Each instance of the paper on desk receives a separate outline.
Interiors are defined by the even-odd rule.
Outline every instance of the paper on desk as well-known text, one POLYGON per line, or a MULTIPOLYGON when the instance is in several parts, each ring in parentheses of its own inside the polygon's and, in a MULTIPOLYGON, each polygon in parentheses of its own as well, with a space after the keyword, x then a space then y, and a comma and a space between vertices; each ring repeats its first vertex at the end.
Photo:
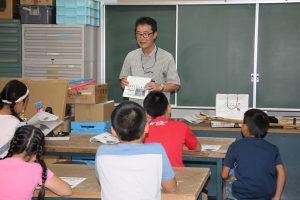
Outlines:
POLYGON ((55 136, 53 137, 45 137, 45 140, 52 141, 61 141, 70 140, 70 136, 55 136))
POLYGON ((220 149, 222 145, 213 145, 201 144, 201 150, 204 151, 216 151, 220 149))
POLYGON ((114 144, 119 143, 119 142, 118 138, 107 132, 105 132, 90 138, 90 142, 94 143, 95 142, 100 142, 106 144, 114 144))
POLYGON ((128 75, 127 80, 129 83, 129 85, 124 87, 123 97, 126 97, 140 99, 144 99, 147 95, 149 91, 144 89, 145 85, 151 81, 151 78, 142 77, 134 76, 129 76, 128 75))
POLYGON ((184 119, 189 122, 194 124, 198 124, 202 122, 204 120, 199 119, 197 116, 198 115, 186 115, 188 116, 184 116, 184 119))
POLYGON ((60 177, 60 178, 69 184, 71 188, 74 188, 75 187, 85 180, 87 179, 83 177, 60 177))

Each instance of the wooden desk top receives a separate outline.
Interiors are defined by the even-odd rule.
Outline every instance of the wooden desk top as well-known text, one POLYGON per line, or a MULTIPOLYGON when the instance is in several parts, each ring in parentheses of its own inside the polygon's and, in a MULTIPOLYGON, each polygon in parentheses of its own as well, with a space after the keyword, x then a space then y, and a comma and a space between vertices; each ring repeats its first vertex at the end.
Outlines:
POLYGON ((228 149, 230 144, 234 142, 237 139, 233 138, 228 138, 210 137, 197 137, 200 143, 200 144, 213 145, 222 145, 220 149, 216 151, 200 151, 184 150, 183 153, 184 156, 201 157, 220 158, 224 158, 228 149))
MULTIPOLYGON (((95 134, 71 134, 70 136, 70 140, 63 141, 57 140, 59 141, 51 141, 47 140, 46 142, 45 149, 46 152, 53 152, 76 153, 90 153, 95 154, 97 149, 101 143, 90 143, 89 140, 95 134)), ((205 151, 207 152, 196 151, 184 150, 183 153, 185 155, 197 157, 213 157, 224 158, 225 155, 230 144, 235 141, 235 138, 228 138, 206 137, 197 137, 200 143, 201 144, 218 145, 222 145, 222 147, 217 151, 205 151)))
MULTIPOLYGON (((178 183, 178 187, 176 192, 172 193, 162 193, 162 200, 196 200, 203 188, 207 180, 210 175, 210 168, 174 168, 174 169, 178 183)), ((100 198, 100 187, 97 181, 95 174, 95 170, 94 166, 85 165, 77 164, 52 164, 47 166, 58 176, 73 177, 83 177, 88 178, 73 189, 73 195, 67 198, 100 198)), ((47 189, 46 189, 46 197, 59 197, 47 189)), ((34 196, 37 196, 38 192, 36 191, 34 196)))
MULTIPOLYGON (((209 122, 202 122, 198 124, 193 124, 185 121, 183 122, 187 123, 192 130, 208 131, 212 131, 229 132, 240 132, 241 130, 241 128, 229 128, 215 127, 211 127, 209 122)), ((269 133, 293 133, 300 134, 300 130, 296 129, 280 128, 270 128, 268 132, 269 133)))

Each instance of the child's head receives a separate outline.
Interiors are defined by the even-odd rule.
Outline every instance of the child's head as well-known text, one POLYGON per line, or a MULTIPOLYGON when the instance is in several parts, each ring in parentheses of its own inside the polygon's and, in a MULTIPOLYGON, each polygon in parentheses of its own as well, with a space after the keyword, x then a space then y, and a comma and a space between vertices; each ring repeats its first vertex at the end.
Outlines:
POLYGON ((152 119, 156 118, 157 117, 165 115, 169 110, 169 103, 167 98, 164 93, 160 92, 150 92, 146 97, 144 100, 143 105, 148 115, 150 115, 152 119))
POLYGON ((27 101, 29 93, 27 86, 23 83, 17 80, 12 80, 7 83, 3 89, 0 94, 0 108, 1 110, 4 106, 8 106, 10 109, 11 114, 16 116, 22 112, 25 108, 27 101))
POLYGON ((11 139, 10 147, 8 151, 8 153, 5 158, 11 157, 15 155, 21 155, 24 161, 31 162, 35 161, 35 160, 41 165, 42 169, 42 183, 40 191, 38 197, 39 200, 44 199, 45 191, 45 182, 47 178, 47 169, 46 165, 42 159, 40 158, 43 154, 43 150, 45 143, 44 135, 42 131, 41 130, 30 125, 26 125, 18 128, 17 129, 12 140, 11 139))
POLYGON ((113 129, 116 133, 121 141, 126 141, 128 142, 139 139, 143 139, 144 134, 146 125, 146 115, 144 109, 138 104, 134 102, 128 101, 120 104, 116 107, 112 113, 111 118, 112 125, 113 129))
POLYGON ((18 154, 23 154, 25 160, 29 160, 34 157, 38 160, 39 160, 43 153, 43 149, 45 144, 44 135, 42 131, 41 130, 30 125, 25 125, 18 128, 17 129, 11 141, 7 156, 5 157, 11 157, 18 154))
POLYGON ((268 129, 269 125, 269 121, 268 116, 266 113, 261 110, 257 109, 251 109, 247 111, 246 111, 244 115, 242 130, 243 135, 246 136, 246 137, 251 135, 255 137, 256 138, 263 138, 266 136, 268 129))

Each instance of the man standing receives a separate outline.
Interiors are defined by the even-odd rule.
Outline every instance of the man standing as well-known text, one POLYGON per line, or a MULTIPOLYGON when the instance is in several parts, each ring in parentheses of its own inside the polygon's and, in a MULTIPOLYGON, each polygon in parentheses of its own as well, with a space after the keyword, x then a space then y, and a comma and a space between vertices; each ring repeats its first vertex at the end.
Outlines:
MULTIPOLYGON (((157 24, 155 20, 149 17, 141 17, 136 21, 135 28, 135 34, 137 42, 140 48, 132 51, 128 53, 124 61, 121 72, 119 77, 120 79, 121 87, 123 88, 128 85, 127 76, 136 76, 152 78, 150 79, 153 80, 145 85, 145 90, 152 91, 161 91, 165 93, 168 99, 170 99, 170 93, 178 90, 180 86, 180 79, 177 72, 175 62, 173 56, 168 52, 160 48, 155 45, 155 41, 158 35, 157 30, 157 24)), ((138 103, 142 104, 143 99, 138 103)), ((138 100, 130 99, 136 101, 138 100)))

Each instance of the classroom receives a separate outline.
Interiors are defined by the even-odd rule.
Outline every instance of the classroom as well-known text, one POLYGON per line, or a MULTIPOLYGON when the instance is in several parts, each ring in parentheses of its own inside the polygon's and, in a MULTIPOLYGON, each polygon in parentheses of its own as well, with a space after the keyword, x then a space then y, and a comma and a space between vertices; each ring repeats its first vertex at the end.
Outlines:
MULTIPOLYGON (((26 119, 34 119, 39 111, 48 111, 58 118, 55 125, 45 124, 54 137, 46 140, 44 150, 47 167, 61 177, 68 176, 73 179, 77 173, 82 179, 73 189, 72 199, 100 199, 101 190, 95 175, 95 156, 101 141, 96 136, 111 132, 111 115, 116 106, 125 101, 121 73, 130 52, 147 44, 142 42, 153 36, 156 47, 151 60, 144 62, 144 52, 138 58, 144 74, 149 72, 155 75, 151 70, 158 63, 161 51, 169 53, 174 61, 173 66, 180 79, 180 89, 172 89, 168 82, 161 82, 160 78, 148 80, 154 91, 166 92, 172 109, 170 119, 186 123, 202 146, 202 151, 182 149, 183 169, 173 168, 178 184, 176 193, 161 192, 161 199, 224 199, 223 189, 224 183, 221 172, 229 145, 243 139, 242 128, 244 112, 254 107, 266 112, 271 125, 264 140, 278 147, 286 175, 284 189, 281 195, 281 200, 296 200, 300 194, 298 187, 300 176, 298 170, 300 159, 297 154, 300 150, 299 142, 300 136, 300 103, 297 88, 300 83, 298 76, 300 72, 300 0, 59 0, 0 0, 0 93, 7 82, 16 79, 28 86, 29 95, 25 113, 26 119), (135 25, 137 19, 146 16, 153 18, 157 23, 157 32, 140 32, 135 25), (218 150, 211 150, 206 146, 218 146, 218 150), (98 143, 90 142, 95 136, 98 143), (203 152, 203 146, 209 149, 203 152)), ((46 199, 65 199, 46 189, 46 199)), ((33 196, 37 200, 38 189, 33 196)))

